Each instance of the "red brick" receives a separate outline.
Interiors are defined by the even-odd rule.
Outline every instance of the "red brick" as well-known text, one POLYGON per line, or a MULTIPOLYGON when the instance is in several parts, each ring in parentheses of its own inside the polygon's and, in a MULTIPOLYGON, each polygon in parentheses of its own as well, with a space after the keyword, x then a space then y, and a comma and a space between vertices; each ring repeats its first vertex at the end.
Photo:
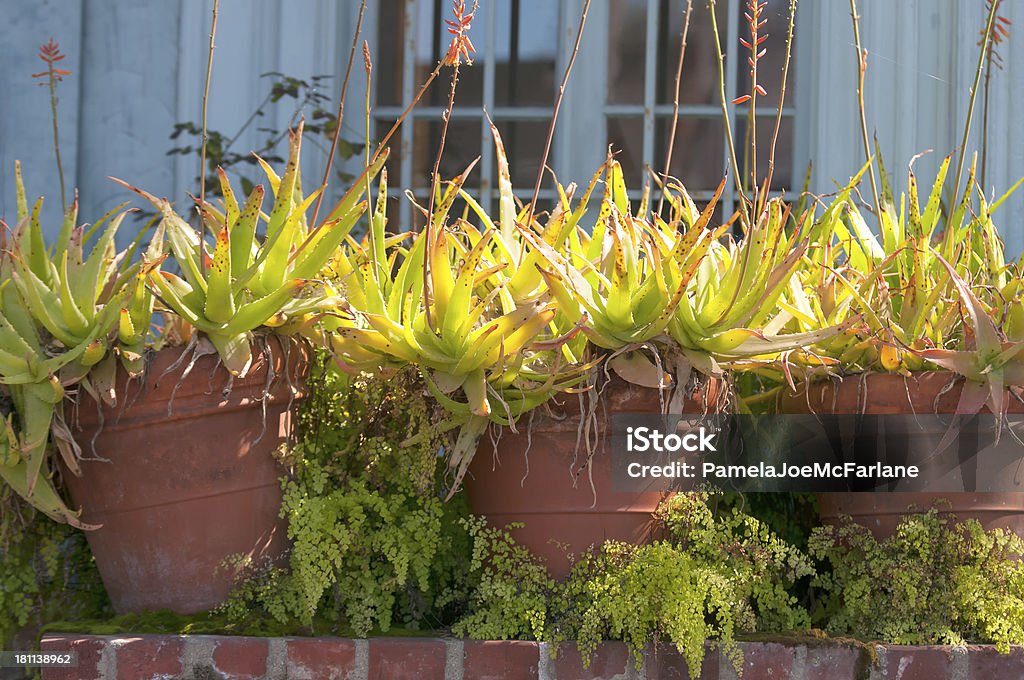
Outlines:
MULTIPOLYGON (((789 678, 792 672, 795 648, 775 643, 740 643, 739 647, 742 653, 743 672, 742 677, 746 680, 779 680, 779 678, 789 678)), ((731 663, 728 659, 723 659, 722 664, 731 663)))
POLYGON ((968 651, 968 679, 973 680, 986 680, 990 679, 1009 680, 1024 680, 1024 647, 1013 647, 1008 654, 1000 654, 993 646, 969 646, 968 651))
POLYGON ((369 657, 369 680, 445 680, 446 646, 443 640, 422 638, 375 638, 370 640, 369 657))
POLYGON ((539 660, 540 648, 537 643, 512 641, 477 641, 467 640, 464 644, 464 671, 463 680, 531 680, 539 677, 539 660))
POLYGON ((237 638, 227 637, 219 639, 213 653, 213 660, 215 669, 233 680, 254 680, 265 675, 267 671, 268 641, 264 638, 237 638))
POLYGON ((183 674, 181 656, 184 643, 180 636, 141 635, 132 637, 117 638, 116 648, 117 674, 118 680, 164 680, 167 676, 175 677, 183 674))
POLYGON ((869 669, 871 661, 867 651, 861 649, 836 645, 827 646, 812 646, 807 648, 806 667, 806 680, 855 680, 863 675, 859 673, 861 668, 869 669))
POLYGON ((905 646, 886 646, 884 653, 885 657, 884 666, 886 680, 947 680, 951 677, 952 663, 951 653, 947 648, 937 647, 905 646))
MULTIPOLYGON (((691 676, 686 661, 674 645, 670 644, 649 645, 646 653, 647 677, 668 680, 690 680, 691 676)), ((706 645, 704 658, 702 662, 700 680, 717 680, 719 676, 720 656, 716 646, 706 645)))
POLYGON ((288 678, 298 680, 347 680, 355 668, 355 644, 353 640, 337 638, 294 638, 287 641, 287 661, 288 678))
POLYGON ((99 677, 98 666, 102 652, 106 645, 106 641, 102 638, 94 637, 85 637, 78 635, 58 635, 46 635, 41 642, 41 650, 45 652, 60 652, 75 651, 78 655, 78 665, 73 668, 48 668, 42 669, 42 680, 94 680, 99 677))
POLYGON ((557 680, 601 680, 619 677, 626 673, 628 664, 636 664, 626 645, 621 642, 606 642, 599 645, 589 660, 589 666, 585 668, 583 659, 576 645, 569 643, 559 645, 557 656, 552 662, 557 680))

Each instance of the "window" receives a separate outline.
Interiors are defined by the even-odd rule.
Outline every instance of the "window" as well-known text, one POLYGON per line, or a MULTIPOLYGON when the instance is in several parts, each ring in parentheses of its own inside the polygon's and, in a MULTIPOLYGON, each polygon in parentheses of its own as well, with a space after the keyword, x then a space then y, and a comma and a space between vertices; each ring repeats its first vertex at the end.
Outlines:
MULTIPOLYGON (((662 172, 671 128, 676 68, 685 3, 674 0, 593 0, 581 49, 563 103, 549 163, 563 182, 585 183, 603 159, 609 142, 615 147, 631 188, 640 195, 649 168, 662 172)), ((489 210, 495 200, 495 162, 485 110, 498 126, 509 154, 513 185, 522 197, 531 193, 540 161, 557 88, 572 49, 583 0, 490 0, 480 3, 470 34, 478 51, 473 65, 462 70, 441 168, 442 177, 453 177, 479 156, 481 161, 467 184, 489 210)), ((371 127, 379 140, 413 98, 448 43, 442 22, 451 12, 449 0, 379 0, 370 6, 369 34, 375 37, 371 127)), ((694 0, 680 98, 681 107, 670 174, 682 180, 697 201, 708 200, 728 164, 725 134, 718 101, 717 68, 709 18, 703 0, 694 0)), ((413 187, 418 200, 425 204, 439 137, 441 114, 447 102, 450 70, 445 70, 393 140, 392 186, 413 187)), ((757 126, 759 139, 766 140, 773 128, 785 43, 788 0, 769 0, 767 53, 759 68, 760 81, 769 94, 761 98, 757 126)), ((741 0, 719 0, 719 22, 727 68, 726 94, 729 100, 749 89, 746 56, 738 42, 744 28, 741 0)), ((794 129, 797 57, 793 54, 772 190, 790 190, 794 184, 794 129)), ((747 107, 735 107, 733 129, 742 170, 747 107)), ((408 201, 395 195, 395 210, 402 225, 413 225, 417 216, 408 201)), ((728 214, 736 203, 732 177, 722 204, 728 214)), ((550 182, 542 184, 541 201, 554 198, 550 182)), ((761 142, 760 165, 767 166, 767 142, 761 142)))
MULTIPOLYGON (((513 186, 524 193, 532 188, 541 159, 554 100, 560 14, 558 4, 545 0, 498 0, 482 3, 475 14, 471 36, 478 51, 473 66, 462 68, 440 172, 445 179, 459 174, 479 155, 481 161, 467 183, 489 211, 493 196, 497 169, 486 111, 501 132, 510 163, 513 186)), ((382 138, 416 93, 449 43, 442 19, 450 18, 449 0, 380 0, 378 17, 377 40, 380 62, 375 69, 373 122, 376 138, 382 138)), ((451 70, 445 70, 408 118, 391 149, 399 152, 400 175, 395 185, 413 187, 417 198, 426 204, 430 176, 438 149, 442 113, 447 103, 451 70)), ((402 224, 413 224, 413 209, 405 199, 397 205, 402 224)), ((542 190, 541 198, 551 199, 553 190, 542 190)))
MULTIPOLYGON (((672 122, 675 79, 685 7, 679 0, 612 0, 608 10, 607 93, 605 108, 608 141, 621 151, 619 159, 638 196, 649 166, 659 173, 664 170, 672 122)), ((702 0, 693 3, 679 98, 680 107, 670 175, 682 180, 696 202, 709 200, 729 164, 725 128, 722 121, 717 66, 711 20, 702 0)), ((788 0, 769 0, 766 10, 768 38, 762 46, 767 50, 759 65, 759 82, 769 94, 759 98, 756 123, 760 149, 758 175, 763 178, 768 166, 767 140, 773 131, 784 59, 788 0)), ((746 21, 739 0, 719 2, 719 28, 726 61, 726 96, 729 101, 750 90, 746 53, 738 39, 746 34, 746 21)), ((790 189, 793 177, 792 128, 795 66, 792 62, 777 150, 777 167, 773 177, 773 190, 790 189)), ((748 173, 749 160, 744 158, 747 124, 747 106, 734 107, 733 133, 741 172, 748 173)), ((731 214, 736 199, 731 175, 723 203, 725 214, 731 214)))

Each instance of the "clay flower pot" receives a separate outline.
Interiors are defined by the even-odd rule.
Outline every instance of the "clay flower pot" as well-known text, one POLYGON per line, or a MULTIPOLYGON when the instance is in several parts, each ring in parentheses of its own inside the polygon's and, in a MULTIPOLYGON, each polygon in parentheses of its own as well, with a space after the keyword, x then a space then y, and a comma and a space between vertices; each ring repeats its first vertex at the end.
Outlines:
MULTIPOLYGON (((628 383, 614 378, 601 394, 597 414, 598 444, 589 464, 582 446, 577 455, 577 435, 582 415, 575 395, 562 396, 566 417, 560 420, 538 413, 521 418, 516 433, 503 429, 496 449, 485 433, 464 481, 472 513, 485 516, 492 526, 502 528, 514 522, 526 525, 511 532, 516 540, 545 562, 555 579, 567 577, 572 563, 570 558, 608 539, 637 544, 650 542, 658 530, 652 515, 666 494, 660 491, 629 493, 612 491, 611 415, 631 412, 660 413, 661 403, 658 390, 628 383)), ((684 413, 705 413, 705 404, 716 405, 723 391, 721 383, 714 381, 701 393, 685 400, 684 413)))
POLYGON ((291 433, 291 407, 302 397, 310 362, 307 348, 273 337, 268 339, 269 354, 256 357, 247 377, 232 380, 215 355, 202 356, 183 380, 186 362, 167 372, 183 353, 181 348, 164 349, 153 356, 144 381, 131 381, 119 366, 117 380, 118 405, 100 407, 86 395, 67 416, 83 449, 82 477, 63 472, 73 503, 83 508, 83 521, 103 526, 86 535, 114 607, 119 613, 166 609, 181 613, 203 612, 225 601, 240 570, 221 566, 227 557, 246 554, 261 563, 279 561, 287 548, 286 523, 278 516, 282 493, 279 479, 286 473, 272 455, 291 433))
MULTIPOLYGON (((955 414, 964 380, 944 370, 914 373, 910 379, 896 374, 869 374, 865 376, 851 376, 840 382, 812 383, 806 392, 786 396, 781 408, 785 413, 880 414, 955 414)), ((976 519, 987 529, 998 528, 1009 529, 1024 537, 1024 493, 992 493, 867 492, 863 493, 817 493, 822 521, 835 525, 844 514, 857 523, 868 528, 880 539, 892 535, 903 516, 916 511, 926 511, 934 506, 943 515, 955 515, 959 520, 976 519)), ((1024 406, 1014 398, 1008 398, 1010 413, 1024 413, 1024 406)))

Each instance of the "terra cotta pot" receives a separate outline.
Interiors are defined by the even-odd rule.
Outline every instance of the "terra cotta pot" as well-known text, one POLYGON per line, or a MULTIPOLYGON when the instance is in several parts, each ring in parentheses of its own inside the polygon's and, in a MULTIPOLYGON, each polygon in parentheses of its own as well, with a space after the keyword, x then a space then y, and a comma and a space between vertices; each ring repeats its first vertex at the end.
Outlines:
MULTIPOLYGON (((513 522, 525 524, 511 532, 517 541, 545 562, 554 578, 565 578, 572 567, 570 557, 610 539, 637 544, 649 542, 657 531, 652 514, 666 494, 660 491, 626 493, 613 491, 609 425, 612 414, 631 412, 660 413, 662 404, 656 389, 637 386, 614 378, 601 393, 597 413, 598 444, 589 463, 583 445, 577 454, 577 436, 581 415, 576 395, 562 395, 564 420, 535 412, 532 424, 530 414, 520 420, 517 434, 503 429, 496 449, 485 434, 470 466, 465 483, 472 512, 485 516, 491 525, 502 528, 513 522)), ((704 413, 706 403, 716 403, 721 392, 720 383, 716 382, 684 402, 684 413, 704 413)))
POLYGON ((165 349, 151 357, 144 380, 130 381, 119 366, 117 380, 118 405, 98 408, 95 401, 85 396, 67 417, 83 450, 82 476, 63 475, 74 503, 83 508, 83 521, 103 526, 86 534, 114 608, 118 613, 162 609, 183 613, 203 612, 225 601, 241 568, 224 566, 225 558, 243 554, 260 564, 279 561, 288 545, 285 522, 278 516, 282 493, 279 479, 286 473, 272 455, 290 434, 290 407, 301 397, 310 364, 307 348, 289 342, 287 352, 278 337, 266 340, 273 351, 264 357, 257 352, 247 377, 232 379, 214 354, 201 357, 183 380, 186 361, 169 371, 182 354, 182 348, 165 349), (274 376, 268 387, 268 367, 272 364, 274 376))
MULTIPOLYGON (((782 410, 789 413, 874 414, 955 414, 964 380, 944 370, 914 373, 910 378, 892 374, 871 374, 848 377, 842 381, 814 383, 796 395, 789 395, 783 400, 782 410)), ((1009 529, 1024 537, 1024 493, 987 493, 867 492, 863 493, 817 493, 822 521, 835 525, 842 516, 849 516, 855 522, 870 529, 879 539, 891 536, 902 518, 909 513, 925 511, 934 507, 943 515, 955 515, 959 520, 976 519, 987 529, 998 528, 1009 529)), ((1015 399, 1008 399, 1010 413, 1024 413, 1024 406, 1015 399)))

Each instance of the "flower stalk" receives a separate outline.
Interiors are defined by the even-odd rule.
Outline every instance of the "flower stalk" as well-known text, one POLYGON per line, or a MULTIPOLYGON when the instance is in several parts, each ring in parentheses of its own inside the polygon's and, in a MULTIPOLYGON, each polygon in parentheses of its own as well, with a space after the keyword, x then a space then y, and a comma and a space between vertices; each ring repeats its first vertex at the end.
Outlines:
POLYGON ((538 173, 536 180, 528 214, 528 223, 532 218, 534 214, 547 159, 549 155, 556 123, 563 97, 574 63, 579 51, 584 28, 590 5, 590 0, 585 1, 572 53, 563 76, 556 98, 538 173))
POLYGON ((59 139, 59 129, 57 113, 57 102, 56 85, 66 76, 71 75, 71 71, 56 67, 56 63, 65 59, 67 55, 61 54, 59 44, 51 38, 41 46, 38 57, 47 65, 47 70, 43 72, 32 74, 32 78, 46 78, 46 84, 49 90, 52 128, 56 161, 60 186, 62 206, 62 211, 67 213, 67 206, 65 182, 59 139))
MULTIPOLYGON (((201 124, 200 176, 199 227, 199 235, 201 243, 204 237, 205 221, 201 212, 201 206, 205 205, 206 178, 206 163, 208 140, 208 123, 207 118, 209 93, 212 76, 212 68, 215 45, 215 38, 219 7, 219 0, 214 0, 212 11, 211 27, 209 37, 206 71, 202 101, 201 124)), ((200 263, 201 270, 205 271, 206 265, 205 257, 200 263)))
MULTIPOLYGON (((679 57, 676 70, 674 85, 673 110, 672 123, 666 154, 666 160, 662 177, 663 185, 667 185, 673 154, 679 116, 679 101, 682 72, 692 9, 692 0, 687 0, 683 27, 680 38, 679 57)), ((665 197, 663 190, 659 200, 658 215, 662 213, 665 197)))
POLYGON ((337 148, 344 114, 344 105, 350 76, 366 7, 366 0, 362 0, 360 7, 354 35, 342 83, 336 118, 336 125, 332 136, 331 145, 328 153, 321 185, 324 190, 319 195, 314 207, 312 223, 316 224, 324 194, 330 177, 330 173, 337 148))
POLYGON ((856 0, 850 0, 850 5, 855 43, 858 59, 858 84, 857 91, 860 125, 866 160, 868 164, 868 171, 874 203, 873 209, 878 215, 881 207, 872 156, 866 117, 866 110, 864 96, 864 87, 867 62, 867 50, 862 48, 860 35, 859 24, 860 17, 857 12, 856 0))
POLYGON ((742 176, 740 172, 732 131, 731 118, 725 87, 725 73, 724 54, 721 47, 720 34, 717 21, 716 0, 709 0, 708 5, 710 15, 715 48, 715 54, 718 70, 719 98, 726 135, 730 163, 735 181, 737 194, 745 212, 747 207, 752 205, 746 195, 742 185, 742 176))

